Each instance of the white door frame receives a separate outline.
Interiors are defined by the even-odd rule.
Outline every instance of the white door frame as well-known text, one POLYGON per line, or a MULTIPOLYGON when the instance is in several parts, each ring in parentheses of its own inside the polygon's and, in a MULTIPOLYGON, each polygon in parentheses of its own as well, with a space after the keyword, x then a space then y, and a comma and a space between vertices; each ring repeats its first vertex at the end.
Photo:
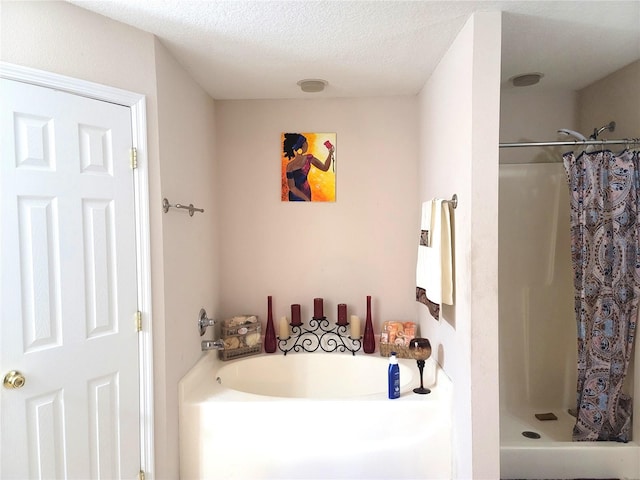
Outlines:
POLYGON ((0 62, 0 78, 17 81, 54 89, 90 98, 131 107, 133 147, 137 150, 137 167, 134 171, 134 177, 136 232, 138 307, 142 314, 142 331, 139 336, 140 402, 140 439, 141 467, 147 480, 154 478, 154 421, 152 323, 152 304, 150 246, 150 235, 147 134, 146 109, 146 100, 144 95, 139 94, 95 83, 5 62, 0 62))

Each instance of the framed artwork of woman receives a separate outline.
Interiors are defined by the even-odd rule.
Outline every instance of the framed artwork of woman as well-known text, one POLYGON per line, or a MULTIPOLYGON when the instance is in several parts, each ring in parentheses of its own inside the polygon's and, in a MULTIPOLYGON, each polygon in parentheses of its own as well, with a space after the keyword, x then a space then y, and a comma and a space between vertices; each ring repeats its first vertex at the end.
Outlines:
POLYGON ((281 133, 281 200, 292 202, 302 201, 323 202, 335 202, 335 160, 336 133, 315 133, 302 132, 298 133, 281 133))

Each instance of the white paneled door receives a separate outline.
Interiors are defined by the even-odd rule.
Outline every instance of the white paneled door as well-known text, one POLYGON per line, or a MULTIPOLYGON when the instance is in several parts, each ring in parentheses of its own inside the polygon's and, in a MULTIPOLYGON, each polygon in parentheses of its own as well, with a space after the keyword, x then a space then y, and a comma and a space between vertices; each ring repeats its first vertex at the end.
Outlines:
POLYGON ((132 146, 131 108, 2 78, 0 85, 0 266, 0 374, 3 379, 0 397, 0 479, 110 479, 135 478, 140 468, 138 336, 135 325, 137 301, 134 183, 129 157, 132 146))

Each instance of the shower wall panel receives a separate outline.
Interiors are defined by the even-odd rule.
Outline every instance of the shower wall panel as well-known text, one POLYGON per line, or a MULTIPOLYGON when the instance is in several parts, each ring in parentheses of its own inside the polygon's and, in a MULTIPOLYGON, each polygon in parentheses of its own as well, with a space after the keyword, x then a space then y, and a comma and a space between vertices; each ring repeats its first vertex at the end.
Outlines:
POLYGON ((525 405, 546 409, 567 409, 575 402, 576 366, 576 328, 573 306, 572 270, 570 256, 568 192, 563 168, 560 163, 500 165, 500 197, 499 232, 500 254, 499 266, 500 296, 500 383, 502 408, 513 411, 525 405))

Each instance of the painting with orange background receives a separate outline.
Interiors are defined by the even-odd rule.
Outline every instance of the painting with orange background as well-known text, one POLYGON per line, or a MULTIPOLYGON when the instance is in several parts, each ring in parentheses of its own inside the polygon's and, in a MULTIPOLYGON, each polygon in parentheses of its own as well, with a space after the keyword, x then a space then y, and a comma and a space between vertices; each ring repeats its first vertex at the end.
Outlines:
POLYGON ((302 201, 325 202, 335 202, 335 169, 336 157, 335 153, 336 133, 314 133, 303 132, 299 133, 281 133, 281 200, 292 202, 302 201))

